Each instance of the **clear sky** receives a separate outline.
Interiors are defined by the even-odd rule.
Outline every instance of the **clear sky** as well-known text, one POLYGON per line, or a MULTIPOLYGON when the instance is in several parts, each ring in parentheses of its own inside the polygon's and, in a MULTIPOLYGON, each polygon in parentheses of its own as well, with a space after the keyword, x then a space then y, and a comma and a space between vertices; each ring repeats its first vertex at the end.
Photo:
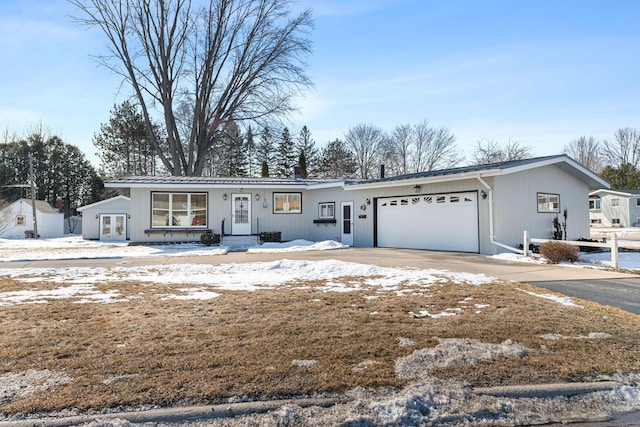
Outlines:
MULTIPOLYGON (((624 127, 640 128, 640 0, 303 0, 299 6, 314 9, 313 53, 309 60, 309 74, 316 85, 298 103, 300 110, 287 124, 293 133, 306 123, 319 146, 344 135, 348 128, 364 122, 391 131, 395 125, 429 120, 434 126, 449 128, 456 135, 458 145, 470 154, 479 138, 490 138, 502 142, 513 139, 531 147, 534 155, 559 154, 566 143, 583 135, 612 140, 615 130, 624 127)), ((105 39, 98 30, 87 30, 71 21, 75 10, 64 0, 0 0, 0 131, 23 135, 40 122, 69 143, 79 146, 97 166, 92 137, 109 118, 109 111, 129 94, 128 88, 120 86, 120 79, 98 65, 90 56, 104 51, 105 39)))

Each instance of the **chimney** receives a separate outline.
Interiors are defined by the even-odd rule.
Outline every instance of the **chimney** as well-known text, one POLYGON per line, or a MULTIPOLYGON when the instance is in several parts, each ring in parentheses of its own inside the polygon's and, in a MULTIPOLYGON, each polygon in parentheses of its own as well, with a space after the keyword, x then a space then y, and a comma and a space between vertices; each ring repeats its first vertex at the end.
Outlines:
POLYGON ((385 166, 386 165, 382 164, 380 166, 380 178, 385 178, 385 166))
POLYGON ((55 208, 61 212, 63 211, 63 200, 61 197, 57 197, 55 203, 55 208))
POLYGON ((301 179, 302 177, 302 172, 301 167, 300 165, 296 165, 295 167, 294 165, 294 179, 297 180, 301 179))

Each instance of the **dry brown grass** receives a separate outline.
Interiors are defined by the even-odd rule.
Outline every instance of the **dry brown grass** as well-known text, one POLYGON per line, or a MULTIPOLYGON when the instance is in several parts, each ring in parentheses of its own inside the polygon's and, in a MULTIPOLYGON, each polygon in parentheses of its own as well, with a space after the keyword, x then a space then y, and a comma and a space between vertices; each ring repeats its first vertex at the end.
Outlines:
MULTIPOLYGON (((526 294, 519 289, 547 293, 526 285, 499 282, 481 286, 445 284, 401 296, 392 293, 378 294, 371 290, 347 293, 329 293, 316 290, 321 283, 308 283, 309 289, 279 289, 250 292, 221 291, 221 297, 206 301, 161 300, 157 293, 167 294, 173 286, 124 283, 96 286, 105 290, 117 288, 123 295, 140 297, 129 302, 109 304, 76 304, 66 299, 43 304, 3 306, 0 310, 0 373, 42 369, 65 372, 75 380, 50 392, 39 393, 1 405, 2 413, 53 411, 68 408, 88 409, 142 404, 179 405, 216 402, 232 396, 269 398, 341 391, 354 387, 399 386, 403 383, 394 376, 394 360, 419 348, 436 346, 438 338, 472 338, 491 343, 512 339, 534 350, 524 359, 502 359, 483 362, 476 366, 439 369, 434 374, 480 386, 581 380, 586 376, 625 372, 640 372, 640 317, 578 300, 585 308, 567 307, 526 294), (436 314, 449 308, 463 308, 454 316, 439 319, 419 318, 407 314, 425 309, 436 314), (611 333, 611 338, 546 340, 539 335, 585 336, 592 332, 611 333), (291 363, 295 360, 318 360, 316 365, 301 367, 291 363), (399 337, 415 340, 415 347, 399 346, 399 337), (378 362, 363 369, 353 370, 366 359, 378 362), (488 308, 476 309, 473 304, 490 304, 488 308)), ((2 281, 2 291, 33 288, 40 285, 2 281)))

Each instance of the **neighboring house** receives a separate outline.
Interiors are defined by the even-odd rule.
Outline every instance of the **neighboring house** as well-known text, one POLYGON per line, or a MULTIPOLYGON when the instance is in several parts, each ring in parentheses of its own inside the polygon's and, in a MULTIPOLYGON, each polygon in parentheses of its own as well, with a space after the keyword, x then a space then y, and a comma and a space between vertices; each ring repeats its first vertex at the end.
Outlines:
POLYGON ((118 196, 84 206, 77 209, 82 215, 82 235, 84 239, 112 241, 125 241, 129 239, 129 220, 131 209, 131 202, 129 198, 124 196, 118 196))
POLYGON ((516 249, 523 240, 523 231, 528 231, 531 237, 550 238, 553 232, 552 219, 567 209, 567 236, 570 240, 589 236, 589 213, 587 201, 590 190, 610 187, 608 183, 564 154, 530 159, 412 174, 366 181, 260 178, 164 177, 128 177, 107 181, 106 187, 129 188, 131 197, 130 239, 135 242, 179 241, 196 240, 206 230, 227 235, 255 235, 262 231, 281 231, 283 240, 304 239, 313 241, 336 240, 355 247, 385 247, 439 250, 493 254, 516 249))
POLYGON ((633 227, 640 226, 640 190, 613 190, 601 189, 589 193, 589 208, 590 222, 592 226, 621 227, 633 227))
MULTIPOLYGON (((0 214, 9 221, 8 225, 0 235, 0 237, 25 238, 26 234, 32 234, 34 229, 33 220, 32 200, 23 198, 12 203, 4 210, 0 214)), ((45 201, 35 201, 36 212, 37 230, 39 237, 47 238, 63 236, 64 227, 63 223, 64 219, 64 214, 45 201)))

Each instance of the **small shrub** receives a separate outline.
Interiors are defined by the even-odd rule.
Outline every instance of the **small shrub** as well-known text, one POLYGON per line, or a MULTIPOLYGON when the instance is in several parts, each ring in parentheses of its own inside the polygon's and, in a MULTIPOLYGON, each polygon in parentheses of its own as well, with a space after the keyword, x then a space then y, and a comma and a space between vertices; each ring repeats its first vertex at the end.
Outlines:
POLYGON ((260 232, 260 240, 263 242, 281 242, 281 232, 279 231, 273 231, 271 232, 260 232))
POLYGON ((558 241, 548 241, 540 245, 540 254, 547 259, 548 263, 555 264, 565 261, 575 262, 578 259, 579 247, 558 241))
POLYGON ((201 243, 207 246, 220 244, 220 234, 215 234, 211 232, 204 232, 200 237, 200 239, 201 243))

